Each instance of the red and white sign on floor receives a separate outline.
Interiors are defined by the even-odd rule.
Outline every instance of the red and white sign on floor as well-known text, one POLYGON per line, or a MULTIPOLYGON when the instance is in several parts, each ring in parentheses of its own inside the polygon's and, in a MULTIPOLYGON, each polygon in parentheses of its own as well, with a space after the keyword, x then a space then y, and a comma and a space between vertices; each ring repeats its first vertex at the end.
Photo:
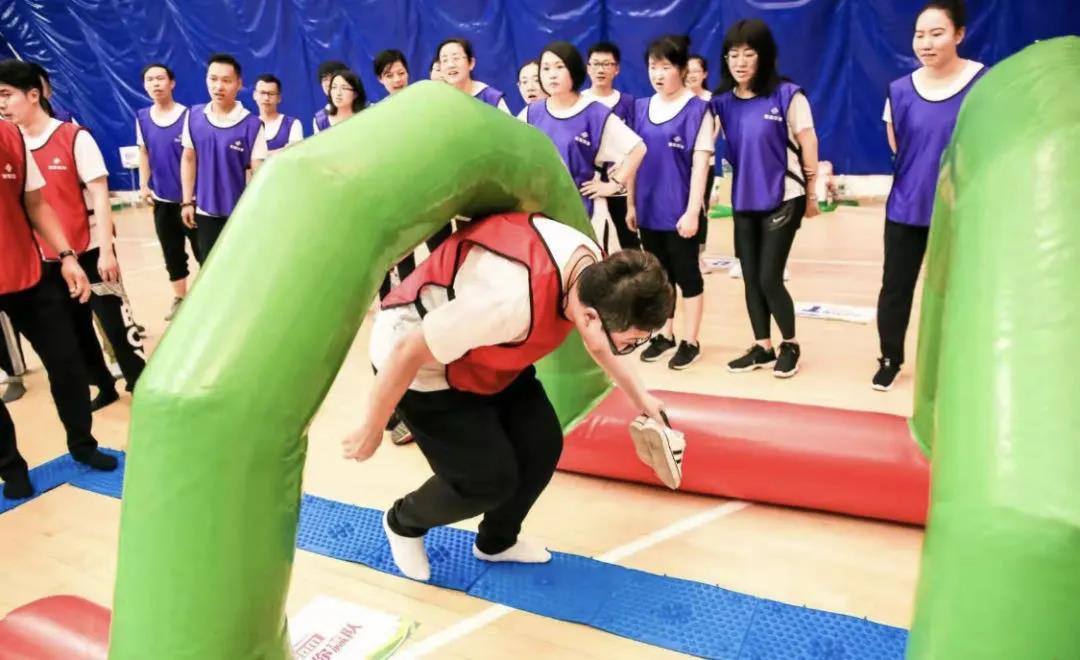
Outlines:
POLYGON ((301 660, 379 660, 392 656, 408 638, 415 626, 413 623, 389 614, 350 603, 327 596, 320 595, 315 598, 296 615, 289 618, 289 630, 294 658, 301 660))

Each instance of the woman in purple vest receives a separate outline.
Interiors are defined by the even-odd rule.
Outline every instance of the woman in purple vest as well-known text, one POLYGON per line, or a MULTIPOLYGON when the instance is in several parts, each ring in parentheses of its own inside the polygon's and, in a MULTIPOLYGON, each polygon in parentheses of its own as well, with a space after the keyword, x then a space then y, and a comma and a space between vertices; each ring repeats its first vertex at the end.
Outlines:
POLYGON ((540 84, 540 67, 538 59, 531 59, 520 67, 518 77, 518 89, 526 105, 538 100, 546 99, 547 95, 540 84))
POLYGON ((440 66, 440 74, 443 80, 461 91, 505 112, 511 114, 502 92, 486 84, 472 79, 471 74, 476 64, 471 42, 463 38, 451 38, 442 42, 437 49, 440 66))
POLYGON ((941 156, 950 139, 959 109, 968 92, 985 71, 983 64, 958 57, 957 48, 965 36, 965 14, 962 2, 954 0, 950 2, 929 2, 917 16, 912 47, 923 67, 890 84, 884 114, 890 146, 895 153, 893 185, 887 203, 884 236, 884 269, 877 310, 877 319, 881 353, 878 370, 871 381, 874 390, 887 391, 893 386, 904 360, 904 344, 915 288, 927 243, 941 156))
MULTIPOLYGON (((594 44, 588 49, 587 62, 590 87, 582 91, 582 96, 599 102, 611 109, 614 114, 630 127, 634 126, 633 114, 635 102, 635 98, 614 88, 614 81, 620 73, 621 52, 617 45, 611 42, 602 41, 594 44)), ((615 227, 620 245, 623 249, 640 248, 640 239, 636 231, 631 231, 626 223, 627 197, 621 192, 607 198, 607 205, 615 227)), ((614 167, 615 163, 605 163, 600 167, 602 180, 607 180, 608 170, 614 167)))
POLYGON ((321 63, 318 68, 317 74, 323 96, 328 101, 325 105, 317 111, 312 120, 312 135, 328 128, 329 124, 328 112, 331 106, 328 100, 330 93, 330 84, 333 74, 339 71, 348 69, 348 66, 343 62, 335 60, 329 60, 321 63))
MULTIPOLYGON (((697 96, 706 102, 710 102, 712 98, 712 92, 705 87, 708 77, 708 63, 705 57, 699 54, 692 54, 689 59, 686 80, 687 87, 697 96)), ((703 254, 707 242, 708 222, 708 212, 714 184, 715 152, 709 162, 710 166, 705 188, 705 193, 697 238, 699 245, 699 253, 703 254)), ((702 258, 699 263, 703 273, 710 272, 702 258)), ((714 127, 714 143, 717 136, 717 129, 714 127)))
POLYGON ((394 49, 386 49, 377 54, 373 63, 375 75, 386 91, 388 96, 392 96, 402 91, 409 85, 410 75, 406 58, 400 50, 394 49))
POLYGON ((807 97, 798 85, 782 79, 776 69, 777 47, 768 25, 757 19, 737 21, 726 34, 722 50, 726 65, 722 70, 722 81, 711 101, 727 145, 727 157, 733 168, 732 202, 735 224, 735 245, 742 267, 746 304, 756 342, 744 355, 728 363, 729 372, 745 372, 772 365, 774 376, 786 378, 797 374, 801 352, 795 333, 795 318, 793 301, 783 282, 783 271, 802 218, 816 216, 819 212, 813 189, 817 168, 817 140, 807 97), (771 343, 771 321, 774 317, 783 339, 777 354, 771 343))
POLYGON ((699 335, 703 311, 703 279, 698 263, 697 235, 710 155, 713 150, 713 116, 707 104, 685 87, 684 78, 689 58, 689 39, 678 36, 666 36, 651 42, 646 54, 650 81, 656 92, 651 98, 637 99, 634 111, 635 130, 644 140, 647 150, 641 169, 640 184, 629 196, 627 223, 632 230, 640 228, 642 247, 656 255, 667 271, 670 281, 681 289, 685 316, 683 341, 676 343, 674 335, 674 307, 667 323, 641 355, 642 361, 653 362, 677 347, 675 355, 668 362, 669 368, 679 370, 689 367, 700 357, 699 335))
POLYGON ((167 271, 174 293, 173 304, 165 320, 171 320, 187 293, 188 258, 184 243, 186 238, 198 263, 202 262, 195 230, 185 227, 181 219, 180 205, 182 197, 180 165, 183 148, 181 135, 187 116, 187 108, 173 99, 175 84, 174 75, 169 67, 160 63, 152 63, 143 68, 144 89, 153 101, 153 106, 139 110, 136 117, 136 140, 140 150, 139 176, 140 180, 140 197, 153 207, 155 230, 162 249, 167 271))
POLYGON ((640 137, 636 134, 606 106, 581 95, 579 90, 585 79, 585 65, 578 50, 568 42, 556 41, 545 47, 540 60, 540 84, 549 98, 532 103, 519 114, 519 118, 540 129, 551 139, 579 189, 600 245, 609 254, 619 249, 618 239, 607 207, 606 198, 622 191, 632 191, 637 171, 645 154, 645 147, 640 137), (607 181, 602 181, 596 168, 608 162, 618 163, 617 169, 611 171, 607 181))
POLYGON ((359 77, 350 70, 342 70, 336 72, 332 75, 329 89, 329 109, 327 113, 328 120, 325 128, 318 128, 317 133, 338 125, 362 111, 367 106, 367 99, 365 89, 359 77))

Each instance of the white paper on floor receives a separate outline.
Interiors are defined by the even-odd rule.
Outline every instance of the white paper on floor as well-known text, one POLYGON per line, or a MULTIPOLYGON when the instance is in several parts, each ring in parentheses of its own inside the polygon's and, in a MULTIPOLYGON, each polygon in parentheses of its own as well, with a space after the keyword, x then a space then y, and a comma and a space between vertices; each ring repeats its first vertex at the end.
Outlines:
POLYGON ((289 632, 294 658, 301 660, 380 660, 392 656, 408 638, 415 627, 414 623, 389 614, 320 594, 310 602, 296 615, 289 618, 289 632))
POLYGON ((726 269, 733 265, 736 260, 733 256, 719 255, 706 255, 701 258, 708 268, 715 270, 721 270, 726 269))
POLYGON ((813 302, 802 302, 795 305, 796 315, 802 317, 845 321, 865 324, 871 322, 875 317, 875 309, 871 307, 863 307, 813 302))

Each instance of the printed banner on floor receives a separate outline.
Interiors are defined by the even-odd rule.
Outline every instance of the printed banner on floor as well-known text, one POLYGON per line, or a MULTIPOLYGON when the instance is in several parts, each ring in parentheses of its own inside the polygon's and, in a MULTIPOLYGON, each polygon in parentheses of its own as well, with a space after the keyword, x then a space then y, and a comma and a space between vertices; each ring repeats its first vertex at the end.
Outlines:
POLYGON ((809 302, 803 303, 796 303, 796 315, 802 317, 845 321, 864 324, 871 322, 875 317, 875 308, 809 302))
POLYGON ((391 657, 409 637, 415 627, 413 623, 392 615, 320 594, 308 604, 298 614, 289 618, 289 630, 294 659, 301 660, 378 660, 391 657))

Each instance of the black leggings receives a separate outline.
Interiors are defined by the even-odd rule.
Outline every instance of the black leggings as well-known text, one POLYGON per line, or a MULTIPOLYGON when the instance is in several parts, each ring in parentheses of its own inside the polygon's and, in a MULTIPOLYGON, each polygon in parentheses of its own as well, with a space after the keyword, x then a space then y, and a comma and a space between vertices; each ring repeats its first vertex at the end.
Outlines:
POLYGON ((710 166, 707 176, 704 199, 701 212, 699 215, 699 227, 696 236, 699 245, 703 248, 706 244, 707 240, 711 193, 714 183, 715 174, 712 166, 710 166))
POLYGON ((225 226, 229 216, 220 217, 196 214, 196 235, 198 248, 197 252, 202 258, 201 264, 207 259, 225 226))
POLYGON ((884 264, 882 284, 877 307, 877 321, 882 357, 889 358, 895 366, 901 365, 905 358, 904 345, 913 303, 913 297, 928 239, 929 227, 907 225, 886 220, 884 231, 884 264))
POLYGON ((641 247, 641 241, 637 233, 631 230, 626 224, 627 206, 627 198, 623 196, 605 198, 614 225, 621 249, 637 249, 641 247))
POLYGON ((788 340, 795 337, 795 318, 793 301, 783 282, 783 274, 793 242, 806 208, 806 197, 802 196, 783 203, 779 208, 766 212, 735 212, 735 246, 741 262, 747 309, 756 341, 769 340, 771 335, 771 318, 775 318, 783 339, 788 340))
MULTIPOLYGON (((696 237, 684 238, 674 230, 668 231, 641 229, 642 248, 656 256, 665 270, 672 285, 678 285, 684 299, 696 297, 703 293, 704 283, 699 264, 698 243, 696 237)), ((675 316, 673 307, 670 319, 675 316)))
MULTIPOLYGON (((69 451, 77 457, 84 457, 96 450, 97 444, 91 433, 92 422, 87 375, 68 313, 67 288, 62 282, 46 274, 37 285, 26 291, 0 295, 0 310, 7 313, 18 332, 26 337, 41 360, 48 375, 52 398, 66 433, 69 451)), ((0 402, 0 478, 7 479, 11 476, 25 472, 28 466, 16 448, 14 427, 4 405, 0 402)))
POLYGON ((488 555, 502 552, 515 544, 525 517, 552 477, 563 447, 562 431, 556 414, 532 366, 503 390, 493 395, 481 395, 453 390, 429 392, 406 391, 397 409, 435 474, 416 490, 394 503, 387 516, 388 526, 397 534, 416 538, 434 527, 450 524, 483 514, 476 541, 477 548, 488 555))
POLYGON ((201 253, 197 237, 197 230, 186 227, 181 220, 181 209, 178 203, 155 200, 153 210, 155 229, 163 254, 168 275, 171 282, 183 280, 189 276, 188 257, 185 247, 185 238, 190 245, 197 262, 202 263, 201 253))

